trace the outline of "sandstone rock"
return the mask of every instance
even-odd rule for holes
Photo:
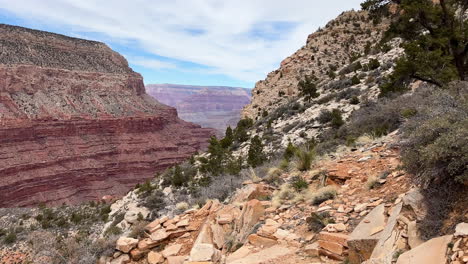
[[[445,255],[447,250],[448,245],[452,239],[453,236],[449,235],[432,239],[418,246],[413,249],[402,254],[397,260],[397,264],[411,264],[416,263],[433,264],[437,264],[446,263],[446,259]]]
[[[121,237],[117,240],[116,245],[116,249],[125,253],[129,253],[132,249],[136,247],[138,243],[138,240],[136,239],[131,238],[127,237]]]
[[[145,227],[146,228],[144,229],[150,233],[152,233],[156,231],[157,229],[161,228],[160,221],[159,219],[156,219]]]
[[[253,264],[268,263],[273,260],[276,259],[280,258],[289,254],[293,253],[293,250],[284,246],[276,245],[275,246],[267,248],[264,249],[252,254],[250,254],[242,258],[230,261],[229,258],[226,264]]]
[[[320,232],[319,237],[320,240],[328,241],[332,242],[348,247],[348,240],[350,240],[350,236],[343,234],[332,233],[326,232]]]
[[[162,255],[166,258],[168,258],[170,256],[174,256],[178,254],[182,247],[183,246],[179,244],[175,244],[170,246],[169,246],[165,248],[162,252]]]
[[[336,243],[330,241],[318,240],[318,246],[319,244],[320,248],[325,249],[328,251],[341,256],[343,253],[345,249],[343,245]]]
[[[125,254],[122,255],[115,259],[110,262],[110,264],[127,264],[131,262],[130,259],[129,255]]]
[[[154,242],[159,242],[164,240],[168,238],[169,236],[169,235],[164,229],[160,229],[150,235],[151,240]]]
[[[427,210],[425,207],[424,198],[419,189],[415,188],[414,188],[404,195],[402,200],[404,205],[412,208],[416,215],[418,220],[422,220],[425,216],[427,214]]]
[[[468,223],[461,223],[456,226],[455,235],[456,237],[461,236],[468,236]]]
[[[315,243],[306,245],[304,249],[304,251],[308,256],[313,257],[318,257],[319,255],[319,245],[316,241]]]
[[[147,251],[143,251],[137,248],[135,248],[130,251],[130,253],[131,259],[136,261],[140,260],[145,256],[146,252]]]
[[[216,248],[221,249],[223,246],[225,242],[225,235],[226,235],[223,229],[220,225],[214,223],[210,226],[212,234],[212,238],[213,242],[216,247]]]
[[[382,204],[372,210],[359,224],[353,231],[350,236],[348,241],[349,251],[349,261],[354,264],[361,263],[370,258],[375,247],[381,236],[381,232],[385,224],[385,206]]]
[[[398,250],[396,246],[397,243],[400,239],[402,234],[401,233],[397,226],[397,220],[400,215],[402,208],[402,203],[398,203],[391,211],[390,217],[388,219],[384,229],[380,234],[380,238],[375,247],[373,253],[372,251],[371,259],[377,260],[384,264],[388,264],[392,263],[394,253]]]
[[[153,251],[152,251],[148,253],[147,260],[149,264],[159,264],[164,262],[164,258],[160,253]]]
[[[418,230],[416,221],[411,221],[407,226],[408,230],[407,235],[408,233],[408,243],[411,249],[416,247],[423,243],[424,242],[420,237]]]
[[[366,211],[366,209],[368,205],[367,203],[362,203],[364,204],[357,204],[354,208],[354,212],[359,213],[363,212],[365,209]]]
[[[147,238],[140,240],[138,243],[138,249],[142,250],[143,251],[148,250],[158,245],[159,243],[159,241],[154,241],[149,238]]]
[[[237,250],[233,253],[227,256],[227,263],[230,263],[236,260],[241,259],[251,254],[252,250],[249,248],[250,246],[243,245],[242,247]]]
[[[186,258],[185,256],[171,256],[167,258],[167,264],[183,264]]]
[[[189,225],[189,219],[184,219],[180,221],[176,224],[176,227],[185,227]]]
[[[270,247],[278,243],[277,242],[277,241],[273,239],[268,238],[256,235],[257,234],[252,234],[248,236],[248,239],[249,243],[257,247],[265,248],[266,247]]]
[[[268,196],[270,193],[264,184],[250,184],[246,186],[236,191],[236,192],[231,200],[231,204],[239,203],[263,197]]]
[[[217,257],[218,253],[218,249],[217,251],[212,244],[204,244],[200,243],[202,244],[197,244],[192,247],[190,254],[190,261],[215,261]]]
[[[254,199],[246,203],[241,213],[240,217],[236,223],[235,228],[238,232],[237,241],[241,242],[245,240],[254,226],[258,223],[259,219],[264,215],[265,210],[260,201]]]
[[[233,220],[232,215],[228,214],[222,214],[218,216],[217,221],[220,224],[228,224],[232,222]]]

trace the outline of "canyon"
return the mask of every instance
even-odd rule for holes
[[[147,92],[159,101],[163,103],[176,108],[178,112],[179,117],[184,120],[198,124],[204,127],[215,128],[219,134],[223,134],[228,126],[235,127],[240,119],[240,114],[243,107],[250,103],[251,93],[250,89],[234,87],[216,86],[200,86],[167,84],[151,84],[146,86]]]
[[[0,207],[32,206],[41,203],[56,205],[64,203],[74,204],[89,200],[95,200],[107,195],[120,197],[137,184],[154,177],[155,173],[177,164],[207,146],[207,141],[214,131],[179,119],[175,108],[163,104],[146,94],[142,76],[131,69],[125,58],[102,43],[68,37],[56,34],[0,24]]]

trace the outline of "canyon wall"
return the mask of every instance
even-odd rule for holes
[[[142,76],[132,70],[125,59],[102,43],[78,39],[41,31],[0,24],[0,207],[29,206],[42,202],[54,205],[65,203],[71,204],[100,198],[105,195],[121,196],[138,183],[153,177],[156,173],[184,160],[207,145],[207,140],[215,131],[179,119],[174,108],[161,104],[145,92]]]
[[[209,127],[217,129],[222,135],[228,126],[235,127],[240,119],[240,113],[243,107],[250,102],[251,90],[243,88],[218,86],[197,86],[166,84],[152,84],[146,86],[148,93],[161,102],[176,108],[180,118],[200,125],[204,127]]]

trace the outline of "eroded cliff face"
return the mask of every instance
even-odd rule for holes
[[[380,41],[383,32],[389,26],[386,21],[377,25],[372,24],[366,11],[349,11],[343,13],[335,19],[331,21],[323,28],[308,36],[306,45],[301,48],[289,57],[283,60],[280,66],[277,70],[270,72],[266,78],[256,83],[255,87],[252,91],[252,99],[250,104],[244,107],[241,116],[255,119],[261,117],[264,111],[269,112],[284,104],[299,94],[298,83],[307,76],[316,76],[319,88],[321,83],[327,82],[330,78],[328,74],[331,71],[335,71],[349,64],[351,60],[355,59],[363,55],[366,50],[366,46],[371,46]]]
[[[168,84],[154,84],[146,86],[147,92],[159,101],[174,107],[177,109],[180,118],[200,125],[204,127],[209,127],[217,129],[220,133],[224,133],[228,126],[235,127],[240,119],[240,113],[243,107],[250,102],[250,90],[245,88],[227,87],[203,86],[195,86]]]
[[[142,76],[132,71],[125,59],[102,43],[72,38],[50,33],[6,25],[0,26],[0,207],[27,206],[43,202],[51,204],[73,203],[99,198],[105,195],[122,195],[137,183],[153,177],[155,173],[180,162],[207,145],[207,140],[214,131],[180,120],[174,108],[161,104],[146,94]]]

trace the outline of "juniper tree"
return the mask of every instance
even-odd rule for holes
[[[316,98],[320,95],[317,91],[317,88],[315,83],[313,82],[317,79],[314,76],[310,77],[311,76],[306,76],[304,80],[301,80],[298,84],[299,91],[301,96],[304,96],[306,101],[310,102],[311,99]]]
[[[404,90],[412,79],[421,80],[441,87],[453,80],[466,80],[468,76],[468,21],[464,15],[468,9],[468,0],[440,0],[438,4],[430,0],[367,0],[362,4],[362,8],[369,11],[375,17],[387,15],[392,16],[388,11],[390,4],[398,4],[398,10],[394,15],[392,23],[386,35],[386,39],[394,37],[401,37],[405,42],[403,46],[405,50],[405,56],[398,60],[394,72],[381,88],[383,95],[391,92]]]

